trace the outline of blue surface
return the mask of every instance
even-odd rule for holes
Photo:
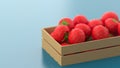
[[[106,11],[115,11],[120,17],[120,1],[118,0],[114,1],[106,0],[102,1],[102,0],[79,0],[0,0],[0,68],[89,68],[120,68],[120,57],[116,57],[107,59],[94,61],[85,63],[72,65],[63,67],[61,67],[41,48],[41,28],[49,26],[53,26],[56,25],[60,18],[64,17],[68,17],[73,18],[75,15],[80,14],[86,15],[88,19],[96,18],[100,18],[101,14]]]

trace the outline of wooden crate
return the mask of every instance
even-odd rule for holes
[[[47,52],[51,55],[50,56],[54,58],[54,60],[58,62],[58,64],[62,66],[67,65],[78,63],[90,61],[95,60],[106,58],[115,56],[119,56],[120,54],[120,36],[112,37],[104,39],[91,41],[84,42],[82,43],[72,44],[68,46],[62,46],[55,40],[50,36],[50,34],[54,29],[56,27],[50,27],[42,29],[42,46],[44,50],[45,48],[46,52]]]

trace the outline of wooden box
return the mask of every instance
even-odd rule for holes
[[[50,28],[46,28],[42,29],[42,47],[53,59],[54,57],[54,59],[58,64],[62,66],[67,65],[78,63],[90,61],[95,60],[106,58],[115,56],[119,56],[120,54],[120,36],[112,37],[104,39],[99,40],[89,41],[81,43],[74,44],[67,46],[62,46],[50,36],[50,34],[54,29],[56,27],[48,27]]]

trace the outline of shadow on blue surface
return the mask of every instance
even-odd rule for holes
[[[42,50],[42,62],[45,67],[46,68],[61,68],[61,66],[59,66],[49,54],[43,49]]]
[[[66,66],[60,67],[62,66],[59,66],[57,62],[55,62],[53,58],[43,49],[42,50],[42,62],[45,67],[46,68],[79,68],[77,67],[82,68],[89,68],[87,67],[94,68],[100,68],[104,66],[104,67],[108,68],[111,67],[109,68],[114,67],[116,66],[114,66],[115,64],[117,62],[120,62],[116,60],[119,58],[120,58],[120,57],[106,58],[108,59],[97,60],[90,62],[80,63]],[[111,65],[110,66],[110,64],[111,64]],[[114,64],[114,65],[113,66],[113,64]],[[116,61],[116,62],[115,62],[115,61]]]

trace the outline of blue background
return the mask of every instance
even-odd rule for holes
[[[0,68],[89,68],[119,68],[120,66],[120,57],[116,57],[107,59],[94,61],[80,64],[76,64],[68,66],[62,67],[61,67],[44,51],[41,46],[41,28],[51,26],[57,25],[58,21],[63,17],[68,17],[72,18],[76,15],[81,14],[86,15],[88,19],[99,18],[104,12],[109,11],[115,11],[120,17],[120,1],[118,0],[114,1],[106,0],[102,1],[104,0],[69,0],[0,0]]]

